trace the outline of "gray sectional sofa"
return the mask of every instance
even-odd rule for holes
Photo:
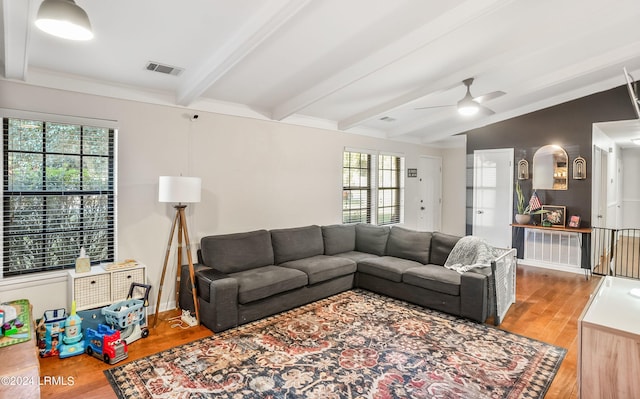
[[[449,254],[460,237],[434,232],[421,232],[395,227],[357,224],[353,225],[309,226],[289,229],[261,230],[243,233],[202,237],[195,270],[201,323],[214,331],[218,332],[296,307],[356,287],[365,289],[484,323],[490,312],[489,292],[491,268],[482,268],[460,274],[443,266]],[[181,271],[180,308],[193,310],[193,301],[190,293],[188,268],[184,265]]]

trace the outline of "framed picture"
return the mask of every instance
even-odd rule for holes
[[[568,225],[568,227],[575,228],[579,228],[581,219],[580,216],[576,215],[572,215],[570,218]]]
[[[565,227],[566,219],[566,206],[543,205],[542,210],[547,212],[542,214],[542,221],[543,225],[547,224],[548,226],[549,224],[553,227]]]

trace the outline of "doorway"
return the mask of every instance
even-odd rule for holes
[[[473,212],[473,223],[472,234],[485,239],[490,244],[497,247],[508,248],[512,247],[512,230],[511,226],[513,214],[513,183],[514,173],[513,168],[514,148],[504,149],[480,150],[474,151]]]
[[[440,231],[441,227],[442,189],[442,159],[438,157],[421,156],[419,162],[418,176],[419,180],[418,229],[422,231]]]

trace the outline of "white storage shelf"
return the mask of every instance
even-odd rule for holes
[[[83,310],[106,306],[126,299],[132,282],[135,283],[145,284],[146,278],[146,268],[143,264],[130,268],[118,269],[109,271],[105,270],[100,266],[93,266],[90,272],[84,273],[77,273],[73,270],[69,270],[68,284],[69,308],[71,308],[71,303],[75,300],[77,310]]]

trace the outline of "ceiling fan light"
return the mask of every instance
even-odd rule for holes
[[[89,40],[93,38],[93,34],[88,16],[85,11],[72,0],[44,0],[39,8],[35,24],[41,30],[49,34],[66,39],[73,40]]]
[[[468,100],[464,99],[458,103],[458,113],[465,116],[470,116],[475,114],[478,113],[480,106],[472,100]]]

